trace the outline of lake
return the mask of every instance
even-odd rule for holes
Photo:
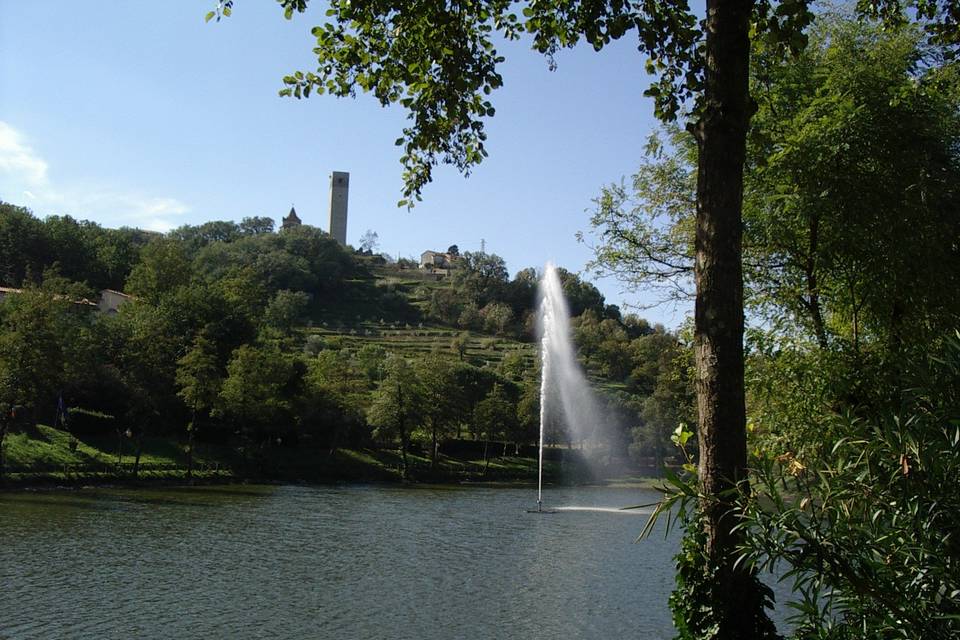
[[[535,505],[535,489],[369,486],[211,486],[175,489],[99,489],[79,491],[0,494],[0,638],[11,640],[42,638],[394,638],[406,639],[495,638],[672,638],[673,632],[666,600],[673,585],[672,557],[678,545],[677,534],[665,540],[662,529],[649,540],[634,544],[647,518],[635,512],[573,511],[538,515],[525,512]],[[657,494],[637,489],[576,487],[545,490],[545,506],[621,507],[655,501]]]

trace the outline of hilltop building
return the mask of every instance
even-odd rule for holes
[[[132,296],[121,292],[109,289],[104,289],[100,291],[101,296],[97,306],[100,311],[107,314],[115,314],[121,305],[133,300]]]
[[[300,219],[297,215],[294,207],[292,205],[290,211],[287,216],[282,219],[281,228],[283,229],[287,229],[300,226],[302,223]]]
[[[348,203],[349,181],[349,172],[334,171],[330,174],[329,221],[328,233],[342,246],[346,246]]]
[[[17,288],[7,287],[0,286],[0,302],[8,295],[13,294],[18,294],[22,292],[22,290]]]
[[[107,314],[116,314],[121,305],[134,300],[132,296],[121,292],[109,289],[104,289],[100,291],[100,298],[98,302],[93,302],[85,298],[78,300],[71,300],[72,303],[80,307],[94,309]],[[0,286],[0,302],[7,296],[21,294],[24,290],[16,288]],[[67,297],[56,294],[54,299],[64,299]]]
[[[429,250],[421,253],[420,265],[420,269],[433,273],[447,275],[451,269],[456,268],[456,262],[459,255],[450,251],[444,252],[440,252]]]
[[[329,223],[327,232],[332,237],[342,246],[346,246],[347,223],[349,184],[349,172],[334,171],[330,175],[329,210]],[[289,214],[281,220],[281,231],[301,226],[302,222],[292,205]]]

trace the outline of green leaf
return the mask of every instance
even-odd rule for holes
[[[215,17],[215,12],[213,11],[209,11],[205,16],[205,22],[208,22]]]

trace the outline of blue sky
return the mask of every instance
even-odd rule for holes
[[[463,252],[479,250],[482,238],[488,251],[503,256],[512,272],[551,260],[573,271],[582,271],[592,254],[576,241],[575,232],[588,230],[588,210],[602,185],[630,175],[638,164],[647,135],[656,127],[640,57],[630,36],[598,54],[586,47],[560,53],[556,72],[524,42],[503,44],[505,86],[491,97],[498,114],[488,122],[488,157],[466,180],[451,168],[439,167],[420,204],[411,212],[395,207],[401,192],[400,150],[392,144],[406,121],[400,108],[384,109],[368,94],[351,101],[322,96],[300,101],[278,97],[282,76],[298,69],[313,70],[310,29],[324,20],[325,3],[315,0],[307,14],[285,21],[276,3],[263,0],[238,0],[231,19],[205,24],[203,18],[215,0],[163,2],[97,2],[0,0],[0,199],[32,208],[37,215],[68,214],[112,227],[126,225],[163,230],[190,223],[266,214],[279,221],[293,203],[304,222],[327,228],[328,173],[335,170],[351,172],[348,242],[355,244],[368,228],[379,233],[380,251],[407,257],[457,244]],[[649,303],[612,280],[596,281],[610,303]],[[660,307],[640,314],[673,327],[680,323],[687,309]]]

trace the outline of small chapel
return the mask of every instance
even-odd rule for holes
[[[287,216],[282,219],[281,228],[283,229],[287,229],[300,226],[302,223],[296,212],[294,207],[292,205],[290,211]]]

